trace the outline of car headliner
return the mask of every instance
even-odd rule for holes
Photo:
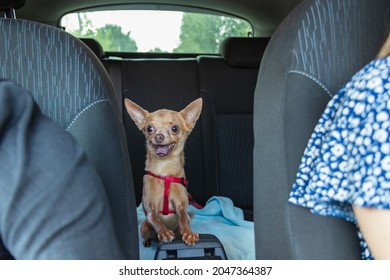
[[[137,4],[137,9],[144,4],[153,4],[153,8],[162,9],[161,4],[176,5],[201,8],[217,11],[234,15],[247,19],[252,23],[255,31],[255,36],[270,36],[281,21],[301,0],[207,0],[151,0],[123,0],[27,0],[25,5],[16,11],[17,17],[40,22],[52,25],[57,25],[61,16],[69,12],[85,9],[108,5],[127,4]]]

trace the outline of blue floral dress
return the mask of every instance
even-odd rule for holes
[[[390,70],[390,57],[373,61],[355,75],[352,79],[328,104],[309,141],[301,162],[295,183],[290,194],[289,202],[308,208],[314,213],[327,216],[334,216],[357,224],[352,208],[352,204],[359,207],[371,207],[385,209],[390,208]],[[372,256],[357,225],[358,233],[361,241],[362,259],[372,259]]]

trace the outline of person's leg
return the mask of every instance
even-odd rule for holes
[[[53,121],[42,115],[28,92],[8,81],[0,81],[0,241],[15,259],[121,259],[122,255],[115,236],[110,209],[101,181],[94,168],[87,159],[84,153],[70,134]]]

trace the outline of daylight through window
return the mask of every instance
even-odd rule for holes
[[[219,46],[222,40],[227,37],[246,37],[252,34],[252,27],[247,21],[237,18],[210,14],[196,13],[189,13],[173,11],[131,10],[111,10],[107,11],[83,12],[69,14],[63,17],[61,23],[65,30],[77,37],[82,38],[93,38],[99,41],[105,51],[118,52],[147,52],[190,53],[218,53]]]

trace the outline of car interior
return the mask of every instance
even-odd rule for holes
[[[354,73],[375,57],[390,29],[390,6],[388,0],[272,0],[208,1],[166,0],[65,0],[9,0],[0,2],[0,77],[12,80],[31,91],[42,112],[60,124],[80,143],[100,174],[110,203],[117,237],[126,259],[141,259],[137,209],[141,203],[145,156],[145,138],[126,113],[123,102],[126,97],[150,111],[165,108],[180,110],[200,96],[203,100],[203,112],[185,146],[188,191],[197,202],[204,205],[214,196],[230,198],[236,208],[242,209],[242,219],[253,226],[253,259],[360,259],[359,242],[354,225],[336,218],[313,215],[309,210],[289,204],[287,200],[305,147],[317,121],[329,101]],[[254,32],[246,37],[227,37],[221,41],[217,53],[154,53],[115,51],[105,50],[97,39],[77,37],[63,30],[60,20],[65,14],[90,9],[112,9],[115,5],[143,9],[152,7],[156,9],[203,9],[211,12],[237,16],[250,22]],[[209,245],[220,248],[220,243],[206,238]],[[228,256],[230,247],[222,242]],[[245,240],[232,241],[242,244]]]

